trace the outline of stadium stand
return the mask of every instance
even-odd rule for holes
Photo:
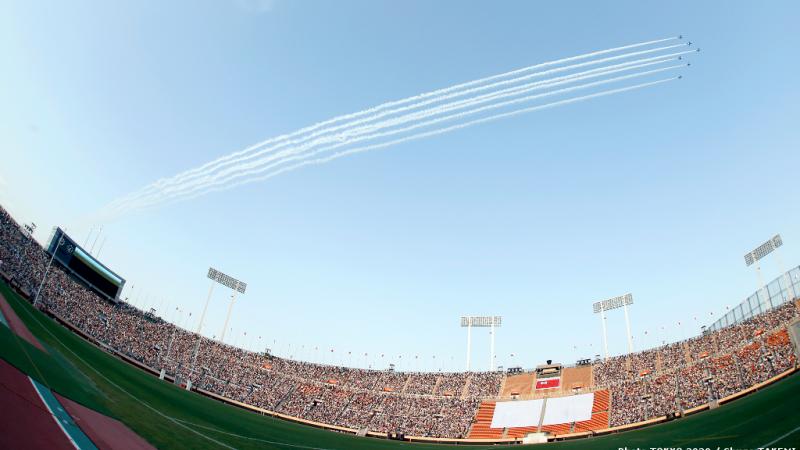
[[[562,388],[564,392],[569,393],[577,392],[588,389],[592,386],[592,365],[587,365],[588,366],[570,367],[564,368],[563,373],[563,377]]]
[[[316,423],[380,433],[397,432],[419,437],[498,439],[531,431],[490,428],[498,397],[509,398],[514,390],[533,396],[533,373],[506,376],[501,372],[423,373],[404,373],[387,370],[366,370],[296,361],[248,351],[202,337],[124,303],[112,304],[86,288],[54,265],[40,295],[40,308],[80,335],[154,374],[164,370],[168,378],[191,382],[194,387],[219,398]],[[541,430],[559,434],[631,424],[724,400],[797,367],[795,348],[786,326],[797,319],[799,303],[792,301],[735,325],[666,346],[611,358],[588,367],[563,367],[561,387],[540,395],[557,396],[569,395],[578,385],[583,392],[596,392],[590,420],[571,424],[551,424]],[[48,254],[34,241],[28,238],[5,210],[0,210],[0,256],[3,274],[11,286],[28,297],[36,291],[48,265]]]
[[[507,376],[500,397],[504,399],[512,398],[513,397],[526,398],[531,396],[535,379],[535,372],[527,372],[525,373]]]

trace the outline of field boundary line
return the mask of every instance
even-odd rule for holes
[[[193,426],[222,434],[249,440],[253,440],[269,444],[279,445],[296,448],[300,448],[310,450],[333,450],[325,447],[317,447],[307,446],[300,444],[284,443],[282,442],[272,441],[260,438],[241,435],[198,424],[176,418],[177,421]]]
[[[758,447],[759,448],[764,448],[768,447],[776,442],[780,441],[780,440],[793,434],[798,431],[800,431],[800,425],[792,430],[781,436],[773,440],[766,444],[764,444]]]

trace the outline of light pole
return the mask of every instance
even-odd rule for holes
[[[174,325],[173,323],[173,332],[170,339],[167,350],[165,358],[165,360],[168,360],[177,330],[178,326],[176,322]],[[182,317],[183,311],[178,308],[175,309],[179,312],[179,321]]]
[[[226,317],[223,328],[220,340],[222,342],[224,342],[226,332],[228,323],[229,323],[230,317],[232,313],[232,309],[236,300],[237,295],[237,291],[234,291],[231,295],[231,299],[228,307]]]
[[[202,339],[201,333],[204,320],[207,310],[210,301],[212,296],[214,285],[213,279],[212,281],[209,290],[206,302],[202,311],[197,330],[197,340],[193,354],[192,360],[192,364],[191,369],[193,370],[194,368]]]
[[[764,293],[761,295],[764,297],[762,301],[765,312],[772,308],[772,305],[768,290],[763,280],[759,261],[783,245],[782,239],[779,233],[751,251],[744,255],[746,266],[756,265],[756,271],[758,279],[758,290]]]
[[[62,232],[58,241],[52,253],[45,272],[36,293],[33,304],[34,307],[38,307],[38,300],[42,289],[45,282],[51,266],[56,254],[60,247],[63,243],[64,238],[64,234]]]
[[[35,232],[36,228],[36,224],[32,222],[30,223],[32,224],[25,224],[24,227],[27,232],[28,242],[29,247],[32,240],[33,233]],[[24,251],[24,249],[18,253],[17,262],[19,264],[21,264],[22,260],[22,255]]]
[[[471,331],[472,325],[471,320],[470,320],[467,325],[467,343],[466,368],[468,372],[470,370],[471,354]]]
[[[247,284],[230,276],[218,271],[213,268],[209,268],[207,277],[216,282],[233,290],[225,322],[221,333],[220,342],[224,342],[225,335],[227,330],[230,317],[235,300],[238,293],[244,294],[246,290]],[[210,292],[209,293],[209,300],[210,298]]]
[[[467,371],[470,371],[471,349],[471,327],[486,327],[491,328],[490,333],[490,351],[489,357],[490,359],[489,370],[494,370],[495,362],[495,348],[494,344],[496,328],[501,326],[502,320],[502,316],[461,316],[461,327],[467,327]]]
[[[235,298],[236,292],[244,294],[247,286],[247,284],[216,270],[210,267],[206,276],[212,281],[208,294],[199,322],[197,330],[197,339],[193,353],[190,369],[191,374],[194,368],[202,339],[201,332],[208,306],[212,297],[213,290],[215,282],[234,290],[233,297],[229,306],[227,316],[221,335],[220,342],[224,342],[224,338],[228,327],[228,323]]]
[[[604,359],[608,359],[609,354],[608,350],[607,335],[607,328],[605,310],[601,304],[600,312],[600,316],[602,328],[603,336]]]
[[[489,355],[490,359],[489,364],[490,371],[493,371],[494,367],[494,324],[490,325],[490,332],[489,330],[490,338],[490,348]]]
[[[629,293],[624,295],[597,302],[593,304],[593,312],[600,314],[603,332],[603,341],[605,357],[607,360],[608,356],[607,329],[606,324],[606,311],[622,307],[624,308],[626,325],[628,349],[631,354],[633,351],[633,344],[627,307],[628,306],[633,304],[632,294]]]

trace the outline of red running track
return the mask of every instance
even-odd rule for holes
[[[0,358],[0,449],[15,449],[20,448],[39,449],[74,449],[67,437],[57,424],[31,383],[27,376]],[[99,449],[155,450],[152,446],[122,423],[56,394],[57,399],[81,429]],[[0,293],[0,310],[14,333],[39,349],[46,352],[44,347],[21,320],[4,297]]]
[[[27,327],[18,316],[2,294],[0,294],[0,310],[7,321],[12,331],[19,336],[42,351],[46,352],[46,350],[35,336],[29,331]]]
[[[74,448],[69,439],[59,426],[43,402],[26,375],[0,358],[0,449],[38,449],[69,450]],[[57,400],[80,428],[99,449],[155,450],[154,447],[119,421],[92,410],[55,393]]]
[[[59,395],[55,394],[58,400],[75,421],[81,429],[93,442],[99,449],[156,450],[150,444],[119,421],[92,410]]]
[[[39,449],[70,450],[74,448],[67,437],[56,423],[26,375],[4,361],[0,359],[0,417],[0,448],[7,449]]]

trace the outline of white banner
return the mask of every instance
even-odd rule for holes
[[[583,421],[591,419],[592,409],[594,396],[593,392],[588,394],[576,395],[564,397],[547,398],[547,400],[544,418],[543,425],[550,425]]]
[[[535,400],[497,402],[490,427],[495,428],[538,426],[540,419],[543,399],[537,399]]]
[[[543,425],[550,425],[583,421],[591,419],[594,396],[593,393],[578,395],[548,398],[545,407]],[[534,400],[497,402],[491,422],[490,428],[505,428],[538,426],[541,418],[543,399]]]

